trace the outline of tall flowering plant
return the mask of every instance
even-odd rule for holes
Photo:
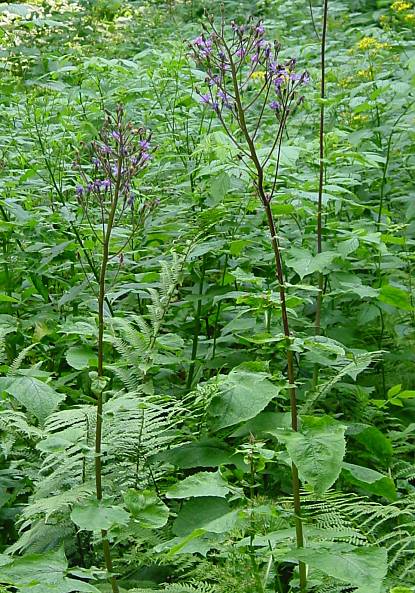
[[[297,400],[293,353],[290,347],[291,335],[286,302],[286,293],[281,251],[272,210],[271,203],[276,194],[282,142],[285,130],[289,119],[303,101],[302,89],[309,81],[308,71],[298,71],[296,59],[280,60],[281,45],[276,41],[272,42],[265,40],[265,29],[262,22],[250,20],[242,25],[232,21],[228,27],[223,20],[217,27],[212,17],[203,33],[190,42],[191,54],[198,67],[206,73],[205,88],[199,95],[201,103],[214,111],[229,138],[236,147],[253,181],[255,189],[264,209],[270,234],[270,240],[274,255],[276,279],[279,291],[283,329],[286,339],[286,358],[289,387],[292,430],[298,431]],[[304,543],[301,513],[299,478],[296,465],[292,463],[292,479],[297,547],[303,547]],[[306,590],[306,567],[300,561],[299,568],[301,592]],[[259,148],[263,141],[263,133],[266,124],[266,134],[271,140],[267,149]]]
[[[98,270],[92,270],[98,283],[98,338],[97,342],[98,356],[97,371],[90,374],[92,381],[92,390],[96,397],[95,471],[96,499],[101,502],[103,496],[102,469],[103,395],[107,381],[104,375],[104,342],[105,308],[108,266],[111,260],[118,256],[120,266],[124,249],[154,204],[140,203],[133,189],[134,178],[146,168],[151,158],[152,150],[150,142],[151,136],[143,127],[135,128],[131,123],[126,121],[123,106],[118,106],[114,115],[108,113],[98,139],[85,148],[86,159],[80,157],[76,165],[81,183],[76,188],[77,200],[100,248],[100,261]],[[102,530],[101,536],[105,563],[109,575],[113,593],[119,593],[119,588],[113,570],[109,543],[106,530]],[[112,246],[111,238],[114,229],[128,212],[131,216],[131,227],[124,244]]]

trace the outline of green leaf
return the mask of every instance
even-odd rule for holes
[[[381,593],[382,584],[387,572],[387,554],[386,549],[374,547],[354,547],[348,544],[334,542],[329,544],[321,543],[318,548],[310,547],[293,550],[286,556],[306,563],[311,567],[339,580],[357,587],[356,593]]]
[[[115,525],[127,525],[130,519],[129,515],[122,507],[116,506],[107,506],[103,503],[92,499],[87,505],[75,505],[71,513],[70,518],[81,530],[92,531],[108,530]]]
[[[15,585],[28,585],[31,583],[54,583],[61,580],[67,567],[67,561],[62,547],[57,550],[49,551],[43,554],[31,554],[15,558],[10,558],[10,563],[0,566],[0,582]]]
[[[372,453],[378,458],[381,463],[388,465],[391,457],[393,456],[393,448],[389,439],[378,429],[376,427],[364,424],[355,423],[348,425],[347,434],[352,436],[360,443],[371,453]]]
[[[33,377],[25,376],[0,377],[0,391],[5,391],[12,396],[31,413],[35,415],[41,422],[58,408],[59,404],[65,399],[65,395],[57,392],[47,384]]]
[[[223,498],[213,497],[204,497],[202,498],[192,499],[184,503],[180,510],[176,519],[173,524],[172,530],[175,535],[183,537],[188,535],[196,529],[204,528],[206,524],[225,515],[231,511],[229,505]]]
[[[278,429],[289,429],[291,425],[291,417],[290,413],[272,412],[262,412],[239,427],[229,436],[234,437],[239,437],[251,434],[256,436]]]
[[[231,186],[229,175],[225,172],[221,172],[220,174],[213,178],[211,184],[210,193],[214,201],[213,205],[219,203],[225,196],[229,190]]]
[[[328,251],[313,256],[312,253],[306,250],[297,248],[293,248],[289,250],[290,257],[287,261],[287,265],[295,270],[295,272],[299,275],[301,279],[308,275],[318,272],[324,273],[327,272],[327,268],[334,258],[339,256],[336,252]]]
[[[222,477],[219,471],[215,472],[200,472],[188,477],[183,480],[176,483],[167,491],[166,496],[168,498],[177,499],[197,497],[206,497],[211,496],[224,498],[231,490],[226,482]]]
[[[157,459],[165,460],[180,468],[185,469],[197,467],[215,467],[225,464],[233,463],[232,458],[234,451],[218,439],[205,439],[207,440],[197,441],[192,443],[188,443],[178,447],[170,449],[157,455]]]
[[[68,365],[77,370],[81,370],[97,366],[97,356],[92,349],[86,346],[73,346],[67,350],[66,354],[66,358]]]
[[[348,481],[376,495],[384,497],[391,501],[396,500],[397,497],[395,485],[392,479],[372,469],[357,465],[344,462],[343,465],[343,471],[342,473]]]
[[[217,430],[251,419],[264,409],[274,398],[278,397],[283,387],[272,383],[267,379],[267,373],[262,373],[254,372],[246,368],[241,365],[231,371],[227,377],[220,383],[218,393],[213,397],[208,409],[208,414],[211,418],[210,423],[213,430]]]
[[[411,303],[410,293],[394,286],[388,285],[383,285],[380,290],[379,300],[383,302],[396,308],[405,310],[409,311],[413,310]]]
[[[402,388],[402,384],[397,384],[390,388],[387,393],[388,399],[390,399],[397,395],[401,392]]]
[[[134,489],[129,489],[124,496],[124,502],[131,514],[133,518],[137,520],[140,526],[144,528],[161,528],[167,523],[169,515],[169,509],[153,492],[146,490],[141,492]]]
[[[314,489],[316,493],[321,494],[331,487],[336,480],[341,470],[342,462],[345,452],[345,440],[344,435],[346,427],[327,416],[319,418],[305,415],[301,420],[301,432],[287,431],[268,431],[285,444],[290,458],[297,466],[301,479],[309,483]]]

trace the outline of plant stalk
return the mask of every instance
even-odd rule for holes
[[[326,95],[326,45],[328,17],[328,0],[323,0],[323,19],[321,41],[320,64],[321,73],[320,90],[320,98],[321,102],[320,107],[319,138],[319,179],[318,196],[317,219],[317,254],[322,253],[323,213],[323,196],[325,168],[324,161],[325,118],[325,105],[324,103]],[[324,279],[323,274],[319,271],[318,278],[318,291],[316,304],[315,323],[315,335],[321,335],[321,314],[323,295]],[[313,388],[315,388],[318,382],[319,368],[317,363],[314,368],[313,379]]]
[[[106,298],[106,276],[109,259],[109,247],[118,201],[120,190],[122,170],[122,155],[118,160],[118,165],[117,178],[113,198],[111,203],[107,225],[103,240],[102,253],[102,258],[99,276],[98,315],[98,359],[97,368],[98,378],[104,377],[104,327],[105,323],[104,314],[104,309]],[[96,497],[98,501],[102,501],[102,440],[103,418],[103,390],[100,390],[97,397],[96,423],[95,446],[95,473]],[[106,530],[101,530],[101,534],[103,551],[106,568],[109,573],[112,573],[113,569],[109,542]],[[113,593],[119,593],[117,581],[115,576],[110,576],[110,581]]]

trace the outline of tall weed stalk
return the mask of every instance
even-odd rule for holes
[[[100,248],[100,262],[98,266],[98,293],[97,297],[98,315],[98,337],[97,342],[98,356],[97,371],[90,374],[92,381],[92,390],[96,398],[95,469],[95,488],[97,501],[101,502],[103,496],[102,473],[102,445],[104,393],[108,380],[104,372],[104,350],[105,304],[107,296],[108,267],[117,256],[120,267],[123,260],[123,251],[142,223],[147,209],[147,204],[140,205],[132,189],[133,178],[146,166],[150,158],[150,139],[143,128],[135,129],[131,123],[126,123],[122,106],[118,106],[114,116],[108,113],[99,140],[94,142],[89,146],[90,160],[86,163],[79,161],[77,168],[84,184],[78,186],[76,192],[83,214]],[[104,529],[100,532],[105,563],[113,593],[119,593],[118,583],[114,575],[108,533]],[[127,212],[133,222],[129,236],[124,244],[112,245],[112,234]],[[98,219],[98,224],[94,224],[94,219]]]
[[[279,63],[281,44],[264,40],[265,29],[262,22],[249,21],[245,24],[239,25],[233,21],[228,29],[223,21],[216,27],[213,18],[209,18],[209,28],[191,43],[193,59],[206,73],[207,92],[199,93],[201,103],[214,110],[239,157],[246,166],[252,180],[266,217],[274,259],[275,275],[279,293],[283,330],[286,341],[286,360],[291,412],[291,426],[294,431],[298,431],[297,395],[293,353],[290,346],[291,334],[287,307],[285,281],[280,244],[272,208],[272,201],[276,194],[282,143],[288,120],[302,102],[301,87],[310,80],[307,72],[297,73],[295,59]],[[298,547],[304,547],[298,468],[292,463],[292,483],[295,517],[296,541]],[[259,151],[259,138],[263,133],[263,125],[272,121],[274,132],[269,141],[269,147],[265,155]],[[301,561],[299,565],[301,591],[306,591],[306,567]]]

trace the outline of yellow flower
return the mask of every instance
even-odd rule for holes
[[[265,79],[265,71],[254,71],[251,75],[251,79],[254,80],[261,80],[261,81]]]
[[[378,41],[372,37],[364,36],[357,44],[358,50],[363,51],[370,51],[375,52],[381,49],[385,49],[385,48],[389,47],[388,43],[382,43]]]
[[[363,123],[367,121],[368,120],[368,116],[367,115],[357,114],[352,116],[352,121],[358,123]]]
[[[415,24],[415,13],[410,13],[404,16],[405,23],[406,22],[410,24]]]
[[[398,12],[402,12],[411,8],[412,4],[403,0],[396,0],[391,6],[391,10]]]
[[[360,78],[368,79],[371,78],[371,71],[368,69],[364,70],[360,70],[357,72],[357,76]]]

